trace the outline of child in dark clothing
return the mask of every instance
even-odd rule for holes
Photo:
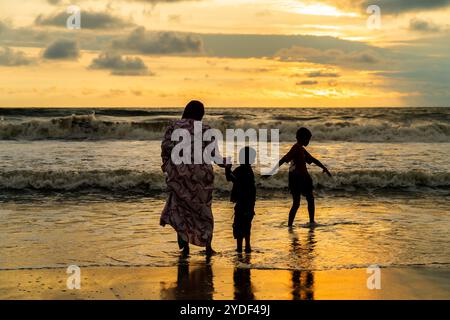
[[[256,190],[253,170],[251,165],[254,163],[256,157],[256,153],[254,149],[249,147],[241,148],[239,157],[241,165],[231,172],[231,164],[226,166],[226,175],[227,181],[233,181],[233,186],[231,194],[231,201],[235,203],[234,214],[233,233],[234,237],[237,241],[237,252],[242,252],[243,239],[245,239],[245,252],[251,252],[250,239],[251,225],[254,214],[254,209],[256,198]]]
[[[277,169],[285,163],[291,163],[289,170],[289,189],[292,195],[293,201],[292,207],[289,213],[288,226],[292,227],[298,209],[300,205],[300,198],[302,194],[306,199],[308,204],[309,222],[310,227],[315,225],[315,201],[313,193],[313,183],[311,177],[308,172],[306,165],[313,163],[322,169],[324,173],[331,177],[331,174],[328,170],[322,163],[307,152],[304,147],[308,146],[312,135],[309,129],[301,127],[296,134],[297,143],[293,145],[289,152],[279,161],[278,166],[273,169],[271,175],[275,173]]]

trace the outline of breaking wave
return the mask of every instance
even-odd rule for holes
[[[165,179],[162,173],[128,170],[103,170],[81,171],[48,171],[40,172],[29,170],[16,170],[0,172],[0,190],[28,190],[73,192],[91,190],[101,190],[109,192],[134,192],[165,191]],[[430,173],[419,171],[409,171],[403,172],[368,170],[336,172],[333,178],[329,178],[321,173],[312,173],[315,188],[319,190],[370,190],[417,189],[450,189],[450,173],[445,172],[439,173]],[[261,179],[257,176],[257,184],[258,190],[275,190],[285,191],[287,187],[287,172],[282,172],[268,179]],[[226,191],[230,190],[230,184],[226,182],[222,174],[216,174],[215,186],[218,191]]]
[[[164,128],[169,124],[169,120],[157,120],[145,122],[111,121],[97,119],[95,114],[79,116],[75,115],[47,120],[34,120],[16,123],[4,121],[0,122],[0,139],[5,140],[48,140],[52,139],[67,140],[149,140],[160,139]]]
[[[366,123],[338,120],[305,122],[294,119],[287,121],[273,120],[269,121],[253,120],[245,120],[241,118],[231,119],[222,117],[213,119],[207,122],[213,127],[221,130],[224,135],[226,129],[248,128],[261,129],[280,129],[280,141],[295,141],[295,133],[299,126],[306,125],[313,133],[315,141],[380,142],[450,142],[450,123],[436,121],[413,124],[389,122],[371,122]],[[118,121],[107,119],[99,119],[93,114],[90,115],[74,115],[65,117],[46,119],[37,119],[22,121],[0,121],[0,140],[45,140],[49,139],[70,140],[157,140],[161,139],[165,129],[172,119],[167,117],[133,121],[125,120]]]

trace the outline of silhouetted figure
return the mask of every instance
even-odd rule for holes
[[[304,147],[308,145],[312,136],[311,132],[306,128],[301,127],[296,134],[297,143],[293,145],[289,152],[279,161],[278,166],[271,171],[275,173],[277,169],[285,163],[291,162],[289,170],[289,188],[292,195],[293,201],[292,207],[289,214],[288,226],[292,227],[296,214],[300,206],[300,199],[302,194],[307,199],[309,216],[309,224],[314,227],[315,223],[315,202],[313,192],[313,182],[311,177],[308,172],[306,165],[313,163],[323,169],[323,172],[327,174],[331,177],[331,175],[327,168],[318,160],[316,159],[307,152]]]
[[[234,300],[254,300],[255,296],[253,292],[253,287],[251,281],[251,272],[250,268],[243,268],[235,267],[233,275],[234,285]],[[239,261],[246,264],[250,264],[250,257],[248,254],[245,258],[241,255],[238,256]]]
[[[237,241],[237,252],[242,252],[243,239],[245,239],[245,252],[251,252],[250,238],[252,221],[254,216],[254,210],[256,198],[256,191],[254,175],[252,167],[256,157],[256,152],[253,148],[245,147],[240,150],[239,158],[240,160],[240,166],[233,171],[231,171],[231,165],[226,165],[226,175],[227,181],[233,181],[233,186],[231,194],[231,201],[235,203],[234,214],[233,233],[234,237]]]
[[[209,143],[202,141],[197,141],[194,134],[195,123],[202,120],[205,112],[203,103],[191,100],[185,108],[182,119],[174,121],[167,128],[161,146],[162,170],[165,174],[168,194],[166,204],[161,215],[160,226],[171,225],[177,233],[179,247],[185,254],[189,254],[189,244],[205,247],[207,255],[213,254],[212,244],[214,220],[211,207],[212,203],[214,184],[214,173],[212,165],[203,159],[202,163],[196,165],[194,157],[195,151],[191,152],[190,163],[175,164],[172,159],[172,151],[179,142],[172,140],[172,134],[177,130],[187,130],[191,136],[191,150],[195,150],[195,143],[201,143],[202,151],[204,151]],[[202,133],[211,129],[207,124],[201,123]],[[220,156],[215,154],[216,158]]]

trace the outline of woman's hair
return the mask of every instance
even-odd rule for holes
[[[182,118],[183,119],[192,119],[197,121],[201,121],[204,115],[204,107],[203,103],[199,101],[194,100],[189,102],[185,108]]]
[[[303,140],[303,141],[311,138],[312,136],[312,134],[310,130],[304,127],[302,127],[297,131],[296,136],[297,140]]]

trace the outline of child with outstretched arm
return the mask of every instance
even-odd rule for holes
[[[315,163],[318,167],[322,168],[324,173],[331,177],[331,175],[327,168],[318,160],[309,154],[304,147],[308,145],[312,136],[312,135],[309,129],[301,127],[296,134],[297,143],[293,145],[289,152],[279,161],[278,166],[273,169],[269,175],[273,175],[284,163],[292,162],[289,169],[289,188],[292,195],[293,201],[292,207],[289,213],[288,227],[292,227],[296,214],[300,206],[300,199],[302,194],[306,199],[308,204],[309,220],[310,227],[311,226],[315,225],[315,202],[313,192],[313,184],[312,179],[308,172],[306,164]]]

